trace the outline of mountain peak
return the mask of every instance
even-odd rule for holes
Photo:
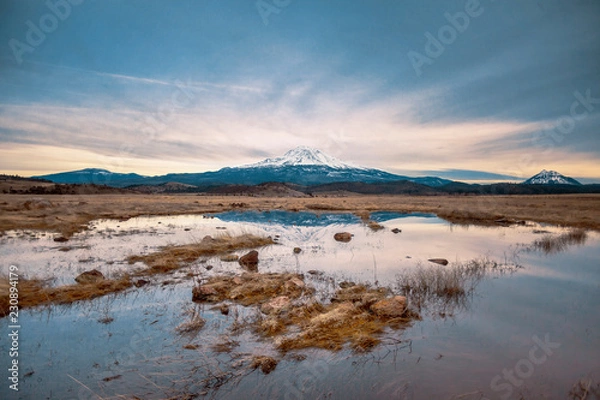
[[[344,162],[332,156],[326,154],[318,149],[306,146],[300,146],[286,152],[283,156],[271,158],[268,158],[260,162],[243,166],[243,168],[266,167],[273,167],[296,166],[300,165],[305,166],[311,165],[324,166],[336,169],[365,169]]]
[[[537,174],[523,182],[523,184],[531,184],[554,185],[560,184],[573,185],[581,185],[581,183],[574,179],[563,175],[555,171],[551,170],[547,170],[543,169],[540,173]]]

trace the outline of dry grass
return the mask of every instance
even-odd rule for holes
[[[331,304],[318,313],[307,313],[302,310],[293,310],[300,313],[292,316],[293,323],[299,327],[300,333],[289,336],[284,336],[276,341],[278,349],[284,352],[312,347],[321,348],[336,351],[341,350],[346,342],[350,342],[352,348],[358,351],[366,351],[380,342],[376,335],[382,333],[386,324],[367,311],[363,310],[350,302]]]
[[[262,313],[256,320],[246,323],[246,327],[251,327],[259,336],[273,340],[281,352],[312,347],[334,350],[340,350],[347,342],[356,351],[367,351],[378,344],[380,340],[378,336],[388,327],[398,328],[405,325],[418,316],[404,308],[399,311],[398,315],[388,316],[378,313],[376,306],[389,299],[389,290],[379,288],[370,288],[363,285],[351,285],[337,291],[330,304],[323,304],[311,296],[314,292],[313,288],[305,286],[302,275],[292,274],[244,274],[239,277],[222,276],[210,278],[206,283],[195,288],[193,292],[193,300],[199,302],[218,302],[228,300],[246,306],[260,306]]]
[[[445,312],[450,311],[457,307],[465,308],[479,283],[491,270],[500,272],[516,270],[519,266],[501,264],[485,259],[473,260],[465,263],[447,266],[429,265],[425,266],[420,265],[415,269],[397,276],[397,285],[401,294],[407,297],[412,305],[419,310],[426,308],[441,309]]]
[[[206,320],[202,318],[200,314],[197,309],[192,308],[184,310],[184,314],[189,318],[176,327],[176,332],[181,335],[186,336],[195,337],[199,332],[206,324]]]
[[[272,238],[259,237],[254,235],[247,234],[236,237],[225,235],[215,238],[207,237],[198,243],[175,246],[166,246],[156,252],[146,255],[141,255],[131,256],[126,260],[131,264],[138,262],[143,262],[149,267],[137,273],[136,275],[151,275],[161,273],[166,273],[178,269],[184,264],[196,261],[198,258],[212,256],[242,249],[254,248],[267,245],[274,244]]]
[[[580,379],[573,387],[569,393],[569,398],[575,400],[585,400],[600,399],[600,383],[596,383],[591,379]]]
[[[229,300],[245,306],[254,305],[259,305],[279,296],[286,296],[291,299],[295,299],[304,294],[311,294],[314,290],[305,286],[303,276],[298,274],[285,273],[281,274],[277,273],[262,274],[250,273],[245,273],[240,276],[233,277],[229,276],[217,276],[209,278],[205,283],[193,289],[193,300],[199,302],[210,302],[214,303]]]
[[[376,305],[389,299],[389,290],[380,288],[370,288],[364,285],[354,285],[337,291],[331,303],[327,305],[316,303],[294,307],[286,314],[277,317],[280,324],[294,328],[300,331],[289,335],[279,335],[275,340],[278,349],[283,352],[313,347],[336,351],[341,350],[347,342],[355,352],[363,352],[368,351],[380,343],[380,335],[388,328],[399,328],[407,326],[412,320],[420,317],[406,308],[399,315],[391,316],[380,315],[376,311]],[[274,318],[270,316],[267,320]]]
[[[212,351],[219,353],[228,353],[238,346],[239,346],[239,342],[232,339],[228,336],[223,336],[219,341],[215,343],[211,346]]]
[[[385,228],[384,226],[376,222],[376,221],[371,220],[367,222],[367,226],[373,231],[376,232]]]
[[[182,263],[194,261],[200,257],[214,255],[245,248],[252,248],[274,243],[271,239],[249,235],[244,235],[235,237],[224,235],[216,239],[208,238],[197,244],[177,246],[167,246],[160,251],[146,256],[132,256],[127,260],[131,263],[142,261],[149,267],[138,272],[132,276],[144,276],[168,273],[180,267]],[[47,286],[44,281],[19,279],[19,307],[24,308],[52,304],[69,304],[77,301],[94,299],[108,294],[120,292],[134,285],[141,286],[138,281],[134,282],[128,274],[116,279],[102,279],[97,282],[53,287]],[[7,277],[0,277],[0,317],[8,316],[9,306],[9,289]],[[180,327],[182,332],[189,328],[200,327],[200,320],[196,319],[187,325]]]
[[[471,196],[362,196],[301,198],[235,197],[235,201],[243,202],[247,210],[262,210],[281,209],[293,211],[307,210],[345,212],[352,212],[365,218],[373,211],[417,212],[434,213],[451,222],[469,224],[495,225],[497,220],[529,220],[566,226],[600,230],[600,194],[580,195],[557,195]],[[33,197],[29,195],[0,194],[0,231],[15,229],[37,229],[58,232],[66,237],[86,229],[89,222],[99,218],[126,219],[143,215],[168,215],[201,214],[239,209],[239,203],[232,202],[233,197],[222,196],[172,195],[38,195],[34,197],[48,200],[53,206],[40,209],[25,206]]]
[[[546,235],[539,239],[534,241],[530,248],[533,250],[538,250],[548,254],[553,254],[564,251],[570,246],[575,245],[583,245],[586,241],[588,236],[586,231],[582,229],[574,229],[569,232],[556,236],[550,235]]]
[[[36,280],[29,280],[21,278],[18,285],[19,293],[19,308],[27,308],[41,305],[58,304],[68,304],[83,300],[89,300],[109,294],[123,291],[129,288],[133,285],[129,277],[127,276],[117,279],[106,279],[93,283],[69,285],[58,287],[48,287],[44,281]],[[0,289],[0,317],[4,317],[8,314],[9,306],[9,295],[8,291],[3,285]]]

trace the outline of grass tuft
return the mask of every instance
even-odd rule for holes
[[[27,308],[41,305],[58,304],[68,304],[84,300],[88,300],[103,296],[112,293],[120,292],[130,288],[133,284],[127,275],[117,279],[107,279],[96,282],[83,284],[68,285],[57,287],[48,287],[45,281],[37,280],[30,280],[22,278],[19,281],[19,308]],[[3,285],[0,289],[0,317],[8,316],[9,308],[9,292]]]
[[[555,254],[566,250],[569,246],[576,245],[582,245],[586,242],[588,235],[584,229],[574,229],[566,233],[556,236],[550,235],[546,235],[540,239],[535,240],[530,247],[531,249],[541,251],[547,254]]]

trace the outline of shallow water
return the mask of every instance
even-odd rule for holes
[[[307,274],[307,283],[319,286],[323,293],[332,293],[342,279],[394,287],[397,275],[421,265],[430,265],[428,258],[447,258],[450,267],[474,259],[486,258],[501,264],[523,267],[506,274],[491,274],[480,282],[467,302],[443,316],[425,311],[423,319],[404,331],[386,331],[382,344],[368,354],[308,350],[297,353],[307,357],[300,361],[288,353],[269,376],[247,368],[247,354],[278,356],[271,343],[259,340],[248,332],[231,337],[240,343],[231,354],[216,354],[210,346],[223,338],[238,311],[242,316],[252,312],[241,307],[225,317],[208,306],[191,303],[192,280],[184,277],[189,270],[204,275],[240,272],[239,265],[214,258],[199,261],[175,275],[157,279],[152,285],[78,304],[22,311],[19,355],[22,375],[21,390],[16,396],[6,385],[0,386],[1,398],[45,398],[68,399],[114,398],[119,395],[161,399],[190,392],[217,398],[394,398],[405,399],[456,398],[466,399],[499,398],[566,398],[570,389],[580,378],[600,379],[600,314],[597,310],[600,302],[600,234],[588,233],[586,242],[549,255],[527,246],[544,235],[560,235],[567,230],[535,224],[488,228],[455,226],[430,215],[404,215],[393,213],[374,213],[372,218],[386,227],[375,233],[351,214],[322,214],[275,212],[222,213],[210,217],[196,216],[149,217],[120,221],[95,221],[89,230],[64,243],[53,242],[54,235],[31,232],[12,232],[0,239],[0,256],[5,275],[9,264],[17,265],[22,277],[52,278],[55,285],[70,284],[78,273],[95,268],[108,275],[142,266],[126,264],[128,255],[149,253],[167,244],[184,244],[199,241],[206,235],[253,233],[276,237],[278,244],[260,249],[260,271],[324,271],[322,279]],[[196,337],[180,336],[175,328],[189,317],[184,311],[196,308],[208,322]],[[353,232],[352,242],[342,244],[332,239],[335,232]],[[7,359],[8,343],[4,334],[0,338],[1,359]],[[540,340],[552,343],[546,354],[534,348]],[[8,331],[8,320],[0,320],[0,332]],[[517,369],[515,379],[502,376]],[[194,350],[182,348],[189,343],[199,346]],[[98,322],[107,317],[114,319],[109,324]],[[294,246],[303,249],[299,255],[292,252]],[[214,266],[209,273],[204,265]],[[70,251],[58,251],[69,245]]]

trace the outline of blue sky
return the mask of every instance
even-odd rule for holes
[[[463,180],[527,178],[545,167],[590,182],[600,180],[600,4],[597,0],[547,1],[456,0],[452,1],[265,0],[253,1],[220,0],[184,1],[51,0],[47,1],[3,0],[0,4],[0,172],[33,175],[91,167],[151,175],[172,172],[199,172],[255,162],[301,145],[310,145],[345,161],[409,175],[435,174]]]

